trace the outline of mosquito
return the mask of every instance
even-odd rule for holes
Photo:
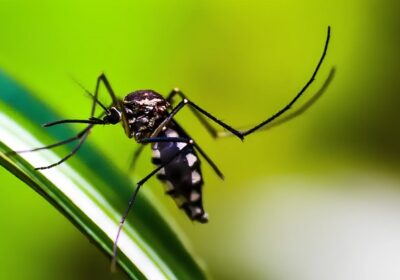
[[[202,192],[203,176],[201,171],[199,154],[207,162],[218,176],[223,179],[223,174],[212,160],[178,123],[174,118],[184,107],[188,107],[213,138],[230,135],[243,140],[247,136],[259,130],[283,123],[302,113],[316,101],[318,95],[286,117],[277,119],[290,109],[303,94],[314,80],[326,55],[330,38],[330,27],[328,26],[327,35],[322,54],[316,67],[310,79],[287,105],[265,120],[247,130],[238,130],[219,119],[192,101],[178,88],[173,89],[166,98],[153,90],[137,90],[127,95],[122,99],[118,99],[105,74],[101,74],[97,80],[94,95],[85,89],[91,96],[93,100],[90,117],[86,119],[66,119],[48,123],[43,126],[47,127],[67,123],[84,123],[88,125],[75,136],[54,144],[34,149],[14,152],[20,153],[37,151],[57,147],[74,141],[78,141],[77,145],[67,155],[57,162],[47,166],[37,167],[37,170],[47,169],[57,166],[71,157],[80,149],[94,126],[99,125],[114,125],[122,123],[126,136],[135,140],[140,145],[133,156],[132,163],[133,165],[136,161],[146,144],[150,144],[152,151],[152,162],[157,167],[137,183],[119,223],[119,227],[114,241],[112,263],[115,267],[117,256],[117,243],[125,221],[135,201],[140,188],[151,178],[155,175],[165,186],[166,192],[186,214],[190,220],[202,223],[208,223],[208,216],[204,209]],[[98,99],[99,89],[102,83],[113,101],[109,107],[104,105]],[[333,76],[333,68],[331,74],[320,91],[321,94]],[[95,111],[99,105],[104,111],[95,118]],[[212,122],[222,127],[226,131],[219,131],[212,126]],[[176,97],[180,99],[179,103],[173,107]]]

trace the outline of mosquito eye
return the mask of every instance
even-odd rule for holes
[[[119,111],[114,107],[112,107],[111,109],[110,107],[109,113],[108,115],[104,117],[104,120],[111,124],[117,124],[121,119],[121,115]]]

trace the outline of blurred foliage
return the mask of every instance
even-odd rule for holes
[[[399,96],[400,82],[398,76],[400,64],[398,26],[399,1],[314,1],[178,1],[70,1],[66,2],[40,1],[0,0],[0,20],[1,24],[0,65],[3,70],[31,90],[62,117],[84,117],[89,115],[90,99],[72,82],[70,75],[91,90],[99,73],[104,70],[120,97],[137,88],[151,88],[165,94],[174,86],[178,86],[200,105],[235,127],[241,127],[261,120],[278,110],[301,88],[310,75],[320,55],[327,25],[332,25],[332,41],[325,64],[305,99],[322,85],[332,65],[337,67],[337,75],[325,94],[306,114],[281,127],[251,136],[242,143],[234,138],[213,141],[187,111],[178,116],[181,123],[206,150],[227,176],[224,182],[219,181],[205,164],[205,206],[210,215],[210,223],[206,225],[192,225],[163,193],[162,188],[142,189],[175,217],[216,279],[241,279],[244,275],[264,279],[271,267],[257,270],[251,265],[256,258],[267,261],[264,254],[254,254],[244,249],[251,238],[251,232],[266,226],[261,222],[254,227],[255,217],[245,215],[257,201],[245,200],[255,196],[260,199],[273,194],[278,187],[267,183],[281,177],[322,177],[326,183],[339,172],[361,171],[388,174],[398,177],[400,147]],[[68,270],[78,274],[78,269],[98,273],[100,265],[95,265],[86,257],[96,255],[79,234],[36,195],[1,170],[1,182],[8,182],[1,190],[2,206],[15,215],[3,232],[10,247],[1,264],[5,279],[23,271],[14,269],[23,264],[14,262],[26,249],[14,232],[32,231],[30,224],[34,222],[38,233],[24,236],[25,242],[40,247],[41,258],[28,258],[23,270],[42,277],[55,278],[50,269],[58,270],[67,269],[61,264],[45,265],[62,244],[63,253],[74,256],[75,267],[71,264]],[[98,127],[88,139],[122,170],[126,171],[135,144],[125,137],[120,127]],[[135,176],[140,177],[150,170],[149,157],[144,154]],[[27,220],[27,209],[31,209],[36,218],[25,225],[16,221]],[[264,189],[251,188],[253,180],[266,182]],[[238,227],[246,230],[240,238],[233,236]],[[18,275],[14,279],[22,279],[24,275]]]

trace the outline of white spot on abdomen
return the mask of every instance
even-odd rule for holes
[[[189,167],[192,167],[197,160],[197,157],[194,155],[190,153],[186,155],[186,157]]]
[[[157,149],[153,149],[152,152],[152,157],[156,159],[159,159],[160,157],[160,151]]]
[[[162,168],[158,171],[158,174],[165,175],[165,170],[166,169]]]
[[[202,211],[199,207],[195,206],[190,206],[191,214],[192,218],[193,218],[201,214],[202,212]]]
[[[182,142],[178,142],[177,145],[178,149],[181,150],[185,147],[186,147],[187,144]]]
[[[195,184],[201,181],[201,177],[199,173],[197,171],[193,171],[192,174],[192,183]]]
[[[200,199],[200,193],[194,190],[193,190],[190,195],[190,201],[193,202],[194,202]]]
[[[178,134],[175,130],[169,129],[167,129],[165,133],[167,137],[176,137],[176,138],[180,136]]]
[[[178,138],[180,137],[178,133],[174,130],[169,128],[165,131],[165,135],[170,138]],[[181,150],[187,145],[187,143],[181,142],[177,142],[176,145],[180,151]]]

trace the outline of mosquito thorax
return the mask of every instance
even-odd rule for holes
[[[123,105],[127,119],[128,129],[125,129],[129,137],[134,137],[136,141],[139,141],[150,136],[154,130],[158,127],[168,114],[168,109],[170,108],[170,104],[159,94],[152,90],[137,90],[127,95],[123,101]]]

